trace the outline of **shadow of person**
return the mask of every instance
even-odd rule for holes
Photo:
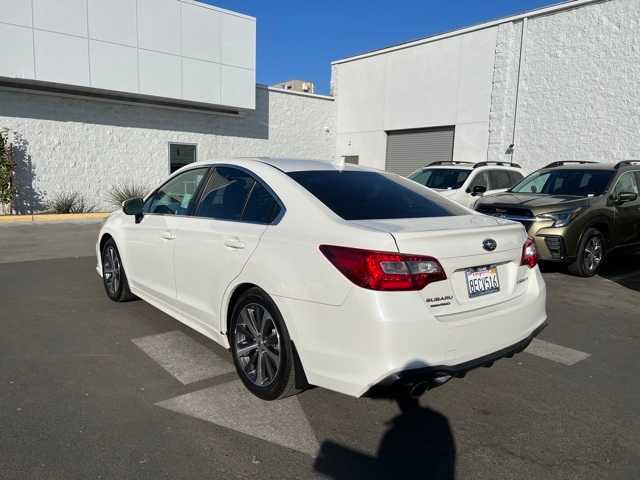
[[[314,470],[328,477],[337,480],[358,479],[389,479],[408,478],[453,480],[455,476],[456,447],[449,423],[446,417],[432,409],[421,406],[418,400],[407,395],[395,398],[401,412],[389,422],[390,428],[384,434],[375,457],[357,451],[330,441],[324,441],[314,465]]]

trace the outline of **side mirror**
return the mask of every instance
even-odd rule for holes
[[[638,194],[631,192],[620,192],[615,196],[615,200],[617,204],[621,204],[637,200],[638,196]]]
[[[471,191],[472,196],[480,196],[484,194],[487,190],[487,187],[482,185],[477,185],[473,187],[472,192]]]
[[[143,216],[143,211],[144,203],[142,198],[132,198],[127,200],[122,203],[123,211],[126,215],[131,215],[136,217],[136,223],[139,223]]]

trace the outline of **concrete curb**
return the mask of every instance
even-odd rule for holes
[[[99,213],[66,214],[46,214],[24,215],[6,215],[0,216],[0,224],[23,223],[56,222],[98,221],[108,217],[111,213],[104,213]]]

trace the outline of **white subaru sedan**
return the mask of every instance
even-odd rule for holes
[[[546,324],[545,285],[538,268],[535,247],[520,224],[479,214],[459,205],[410,180],[378,170],[307,160],[257,158],[188,164],[143,199],[130,199],[102,226],[97,243],[98,273],[102,276],[107,296],[117,302],[139,297],[231,351],[238,375],[248,390],[265,401],[286,397],[311,384],[358,397],[388,387],[400,386],[420,391],[523,350]]]

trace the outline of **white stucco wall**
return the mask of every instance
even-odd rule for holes
[[[640,158],[640,89],[638,84],[640,70],[640,0],[609,0],[527,19],[516,128],[514,161],[530,169],[538,168],[553,160],[592,160],[606,162]],[[511,143],[516,86],[521,22],[500,25],[498,33],[492,100],[489,157],[493,160],[504,159],[504,149]]]
[[[359,155],[361,164],[384,169],[386,160],[386,131],[455,125],[454,160],[479,161],[486,159],[487,151],[493,67],[497,28],[485,29],[364,58],[333,64],[332,88],[336,96],[337,118],[337,155]]]
[[[25,141],[26,158],[20,163],[19,184],[26,193],[32,188],[35,196],[41,196],[41,203],[61,192],[78,192],[99,209],[108,209],[104,195],[114,185],[129,183],[154,186],[169,174],[168,142],[197,143],[199,160],[242,156],[285,156],[327,159],[335,158],[335,120],[333,100],[321,97],[281,92],[259,86],[256,97],[256,110],[244,113],[241,118],[194,112],[104,102],[100,101],[0,90],[0,125],[18,133]],[[32,172],[26,166],[30,161]]]

